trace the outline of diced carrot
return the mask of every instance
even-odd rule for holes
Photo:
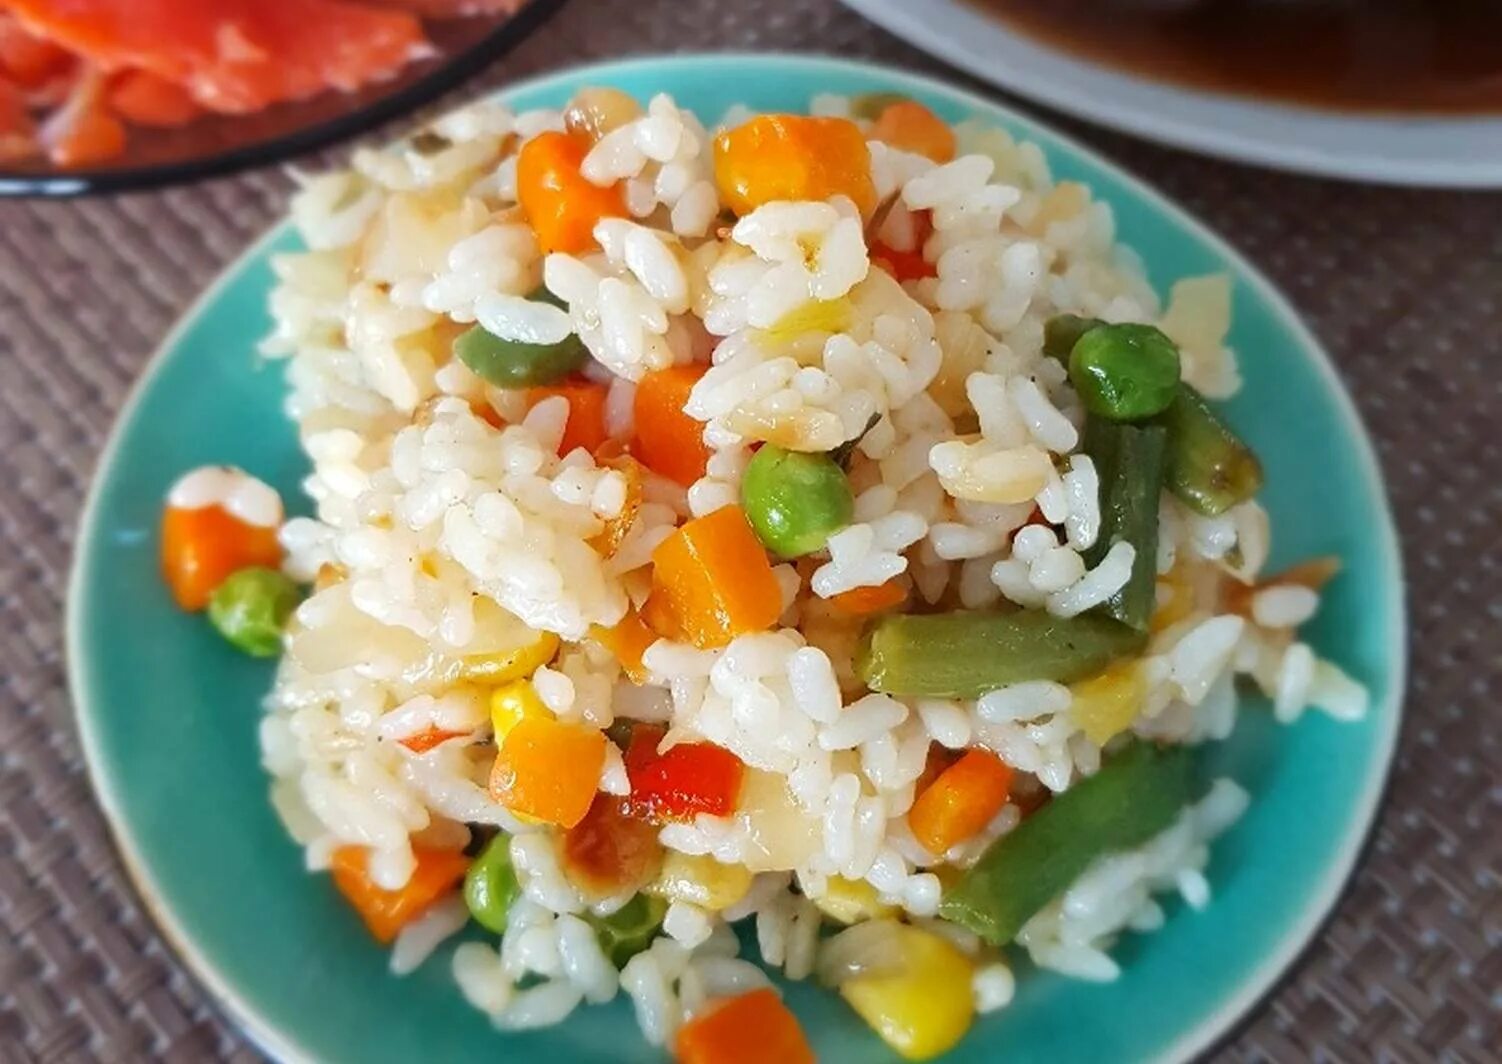
[[[683,641],[684,633],[665,593],[655,593],[650,595],[642,605],[640,615],[643,622],[656,636],[675,641]]]
[[[594,451],[597,463],[620,472],[626,483],[625,499],[620,510],[616,515],[605,520],[603,530],[591,540],[591,545],[604,557],[609,558],[615,554],[636,520],[643,501],[644,480],[642,464],[628,454],[607,458],[604,453],[614,441],[606,440]]]
[[[891,103],[884,108],[871,128],[871,138],[901,150],[923,155],[940,164],[953,160],[956,153],[956,139],[952,128],[924,105],[916,101],[904,99]]]
[[[773,989],[764,987],[732,998],[697,1015],[679,1028],[674,1047],[677,1064],[814,1064],[815,1057],[796,1018]]]
[[[108,91],[108,101],[111,108],[121,116],[133,122],[148,126],[173,127],[186,124],[204,111],[181,85],[144,70],[126,71],[116,79]]]
[[[583,725],[540,716],[525,716],[506,735],[491,772],[488,789],[495,800],[513,812],[565,827],[571,827],[583,820],[595,796],[605,758],[607,740],[603,733]]]
[[[980,833],[1005,804],[1013,775],[1012,768],[988,751],[976,748],[968,751],[957,761],[946,769],[924,790],[919,793],[908,814],[909,825],[916,839],[933,854],[942,855],[955,845]]]
[[[444,730],[434,726],[430,726],[421,732],[399,740],[401,745],[416,753],[425,753],[445,741],[467,734],[466,732]]]
[[[557,384],[529,389],[527,394],[529,407],[553,396],[561,396],[568,402],[569,410],[564,433],[557,452],[561,457],[580,447],[592,452],[607,439],[605,423],[606,386],[580,377],[571,377]]]
[[[861,616],[882,611],[901,604],[907,598],[907,590],[899,579],[893,578],[880,585],[858,587],[831,597],[830,604],[841,612],[851,616]]]
[[[522,146],[517,161],[517,197],[544,253],[583,251],[595,246],[594,227],[604,217],[624,217],[627,213],[623,194],[618,184],[600,187],[587,180],[579,170],[592,145],[588,138],[559,131],[548,131],[533,137]]]
[[[21,87],[30,88],[42,85],[65,71],[74,61],[71,53],[48,39],[32,34],[11,16],[0,13],[0,75]]]
[[[178,605],[185,610],[196,611],[206,607],[213,592],[224,579],[238,570],[254,566],[278,567],[282,554],[275,529],[242,521],[217,505],[189,509],[169,506],[164,512],[161,536],[161,559],[164,577]]]
[[[782,612],[782,593],[765,551],[739,506],[731,505],[686,523],[654,549],[653,596],[665,595],[664,607],[692,644],[701,648],[724,646],[739,634],[763,630],[773,625]]]
[[[390,943],[404,926],[419,916],[451,890],[464,875],[470,860],[460,852],[413,847],[416,865],[407,883],[395,890],[388,890],[375,884],[368,873],[369,851],[361,846],[346,846],[335,850],[331,857],[331,874],[336,887],[357,911],[373,936],[381,943]]]
[[[643,663],[644,653],[659,637],[636,610],[629,610],[619,623],[610,628],[597,627],[592,634],[611,651],[632,683],[640,685],[647,682],[648,672]]]
[[[876,191],[871,175],[871,159],[865,136],[856,124],[845,118],[766,113],[716,136],[713,149],[715,178],[722,200],[736,215],[744,215],[764,204],[775,201],[826,200],[836,195],[846,195],[864,215],[876,207]]]
[[[710,452],[703,439],[704,423],[687,414],[684,409],[694,385],[709,368],[700,363],[676,366],[646,374],[636,386],[633,409],[636,438],[636,453],[648,468],[686,487],[704,475]]]
[[[699,814],[726,816],[735,811],[746,768],[742,761],[728,750],[708,742],[679,742],[660,754],[657,749],[666,732],[659,726],[640,724],[633,729],[624,759],[630,785],[629,809],[634,815],[653,820],[691,820]]]
[[[643,819],[630,815],[622,799],[600,794],[595,799],[584,819],[563,833],[561,855],[563,865],[570,881],[594,896],[620,895],[640,888],[655,878],[662,865],[664,850],[658,839],[658,828]]]

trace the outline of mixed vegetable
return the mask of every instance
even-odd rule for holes
[[[1099,478],[1100,531],[1081,559],[1095,569],[1122,543],[1133,548],[1130,578],[1104,603],[1067,617],[1036,608],[961,610],[954,599],[918,605],[908,575],[840,591],[816,603],[813,615],[861,633],[843,690],[915,699],[971,699],[1029,680],[1071,685],[1073,719],[1104,754],[1101,769],[1053,798],[981,744],[950,751],[934,745],[905,817],[913,839],[945,871],[941,915],[1001,947],[1101,855],[1137,845],[1165,829],[1195,796],[1187,753],[1126,739],[1148,692],[1138,655],[1175,605],[1158,573],[1160,503],[1166,490],[1197,514],[1214,517],[1251,498],[1262,484],[1258,460],[1181,375],[1179,349],[1155,327],[1063,315],[1046,322],[1043,351],[1063,364],[1085,411],[1080,445]],[[663,826],[737,815],[769,780],[787,802],[781,782],[722,747],[653,722],[618,719],[607,731],[551,712],[541,672],[561,651],[555,634],[535,634],[455,668],[488,699],[488,730],[427,729],[398,741],[419,756],[457,738],[484,752],[489,796],[519,819],[551,830],[568,880],[591,900],[627,898],[606,915],[587,915],[607,958],[620,967],[650,945],[673,902],[722,913],[752,890],[752,869],[663,848]],[[855,440],[829,452],[759,444],[744,468],[737,501],[680,522],[651,551],[650,581],[616,624],[589,632],[633,684],[648,683],[651,647],[664,638],[709,650],[775,627],[789,607],[791,575],[802,593],[831,539],[855,521],[856,491],[849,473]],[[684,364],[644,373],[633,386],[631,432],[610,436],[606,386],[585,374],[589,357],[579,336],[501,337],[476,324],[453,340],[453,355],[490,386],[524,393],[527,407],[562,400],[568,409],[558,455],[583,451],[624,475],[627,503],[588,542],[607,559],[623,546],[644,500],[666,483],[685,489],[706,475],[711,453],[687,400],[708,367]],[[945,938],[903,920],[870,884],[830,876],[812,899],[829,919],[869,930],[883,960],[825,974],[852,1008],[901,1055],[922,1060],[951,1048],[973,1021],[976,961]],[[162,522],[163,568],[182,608],[203,609],[228,641],[255,656],[276,654],[300,592],[281,572],[275,525],[247,519],[234,485],[175,493]],[[737,216],[771,201],[848,197],[866,217],[878,212],[866,132],[846,119],[764,114],[714,139],[714,171],[721,198]],[[477,835],[472,854],[418,848],[414,874],[396,891],[378,886],[365,849],[345,846],[330,861],[334,883],[381,942],[457,890],[479,927],[500,935],[522,891],[509,834]],[[522,145],[516,170],[519,203],[543,251],[589,249],[599,219],[627,215],[622,189],[585,180],[580,170],[588,149],[636,106],[603,92],[571,105],[564,130],[538,134]],[[794,1017],[771,990],[754,990],[700,1011],[679,1028],[674,1052],[688,1064],[814,1059]],[[877,139],[942,162],[956,154],[951,128],[911,99],[863,99]],[[872,259],[903,281],[932,275],[931,263],[873,246]],[[975,855],[1008,805],[1022,818],[962,871],[953,871],[956,847]],[[542,287],[528,298],[542,307],[563,305]],[[1327,579],[1311,572],[1287,577],[1295,583]],[[849,307],[820,307],[810,313],[845,315]]]
[[[302,595],[296,584],[279,570],[283,554],[277,536],[282,518],[282,504],[274,489],[233,467],[206,466],[183,475],[169,493],[160,529],[160,560],[164,580],[177,606],[188,612],[206,611],[210,623],[230,644],[255,657],[272,657],[280,652],[284,627]]]

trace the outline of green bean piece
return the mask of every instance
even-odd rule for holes
[[[603,951],[615,967],[621,968],[633,957],[648,947],[660,928],[667,909],[667,902],[659,897],[638,893],[622,907],[607,917],[592,916],[586,917],[595,928],[597,937]]]
[[[1159,509],[1165,464],[1166,430],[1157,425],[1139,426],[1088,416],[1081,446],[1094,464],[1100,484],[1099,493],[1101,520],[1097,541],[1082,555],[1092,569],[1119,542],[1131,543],[1136,553],[1128,582],[1102,606],[1106,613],[1134,629],[1145,632],[1155,608]]]
[[[1157,421],[1167,429],[1165,484],[1177,498],[1199,514],[1213,517],[1254,496],[1263,484],[1263,470],[1255,454],[1210,408],[1203,398],[1189,386],[1181,385],[1176,399]]]
[[[1011,941],[1032,916],[1070,886],[1097,857],[1138,846],[1169,827],[1192,798],[1191,756],[1186,747],[1164,750],[1140,741],[1116,754],[1094,775],[1081,780],[1027,818],[1011,832],[997,840],[942,898],[939,915],[972,931],[988,942],[999,946]]]
[[[473,372],[487,382],[498,387],[516,389],[553,384],[567,376],[585,363],[588,351],[576,333],[571,333],[558,343],[536,344],[500,338],[477,324],[456,338],[452,347],[455,356]],[[538,288],[528,298],[562,307],[567,306],[545,288]]]
[[[250,567],[233,572],[212,593],[207,610],[209,619],[217,631],[235,647],[254,657],[271,657],[280,653],[284,626],[302,596],[295,582],[276,570],[262,567]]]
[[[788,451],[769,443],[759,449],[745,468],[741,488],[742,506],[751,525],[763,545],[782,558],[794,558],[822,549],[830,536],[851,522],[854,511],[854,496],[841,466],[827,454]]]
[[[1043,353],[1067,365],[1072,351],[1079,339],[1092,330],[1106,323],[1100,319],[1070,314],[1061,314],[1050,319],[1045,323],[1044,330]]]
[[[521,889],[509,852],[510,836],[503,832],[495,835],[472,862],[465,875],[463,891],[465,902],[473,919],[487,930],[500,934],[506,930],[509,908],[521,895]]]
[[[856,659],[856,673],[871,689],[893,695],[971,698],[1010,684],[1034,680],[1072,681],[1094,674],[1114,660],[1139,650],[1145,640],[1142,634],[1106,616],[1084,614],[1070,618],[1057,617],[1036,609],[1010,613],[970,612],[886,616],[869,630]]]
[[[1088,413],[1118,421],[1142,420],[1161,413],[1174,401],[1180,380],[1180,356],[1177,348],[1167,336],[1153,326],[1137,324],[1106,324],[1089,330],[1074,344],[1068,362],[1070,380]]]

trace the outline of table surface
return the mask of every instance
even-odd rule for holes
[[[1375,438],[1398,518],[1411,588],[1413,673],[1394,781],[1374,842],[1343,904],[1299,968],[1221,1052],[1224,1060],[1498,1060],[1502,1039],[1502,755],[1495,699],[1502,696],[1502,664],[1495,633],[1502,620],[1502,463],[1495,433],[1502,418],[1502,195],[1372,188],[1260,171],[1154,146],[1059,118],[1056,122],[1177,199],[1240,247],[1284,289],[1329,348]],[[113,417],[159,339],[211,278],[284,209],[290,180],[276,169],[170,191],[67,202],[0,202],[0,665],[0,1061],[259,1060],[166,946],[127,881],[89,787],[66,691],[62,631],[66,576],[82,498]],[[733,48],[822,51],[934,72],[942,67],[829,0],[721,4],[708,0],[572,0],[529,40],[461,94],[563,65],[650,51]]]

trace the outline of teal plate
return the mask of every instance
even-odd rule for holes
[[[388,975],[385,957],[323,878],[308,875],[268,804],[255,742],[260,700],[272,681],[272,665],[238,656],[202,620],[174,609],[157,576],[155,529],[163,493],[182,470],[207,462],[239,464],[295,499],[306,465],[282,411],[282,369],[256,360],[254,345],[268,330],[269,256],[297,244],[282,224],[233,265],[168,338],[119,419],[83,519],[69,601],[69,659],[78,720],[96,789],[139,892],[185,960],[267,1052],[278,1059],[377,1062],[515,1060],[661,1060],[637,1035],[626,1001],[580,1010],[558,1029],[501,1035],[463,1001],[449,976],[446,951],[405,980]],[[1346,562],[1307,638],[1370,688],[1373,709],[1365,721],[1343,724],[1311,712],[1293,727],[1276,728],[1264,712],[1248,712],[1233,739],[1204,753],[1208,772],[1236,777],[1253,795],[1248,814],[1213,848],[1211,906],[1198,913],[1176,906],[1160,933],[1126,936],[1116,950],[1125,975],[1109,986],[1076,982],[1021,967],[1015,1004],[978,1022],[951,1059],[1023,1061],[1179,1060],[1204,1051],[1233,1028],[1291,965],[1337,903],[1377,811],[1397,735],[1405,666],[1404,605],[1396,537],[1372,448],[1327,358],[1282,297],[1233,250],[1162,197],[1082,147],[1015,113],[928,79],[825,58],[717,55],[640,59],[551,75],[503,94],[516,107],[559,106],[582,84],[615,85],[640,98],[665,90],[711,121],[736,101],[764,110],[800,110],[816,92],[896,91],[914,96],[951,121],[978,115],[1042,146],[1058,177],[1085,181],[1116,210],[1121,238],[1140,252],[1158,289],[1185,275],[1228,269],[1234,278],[1234,331],[1246,383],[1229,413],[1266,463],[1275,541],[1273,568],[1313,555],[1337,554]],[[808,984],[786,989],[822,1061],[888,1060],[890,1053],[834,995]]]

